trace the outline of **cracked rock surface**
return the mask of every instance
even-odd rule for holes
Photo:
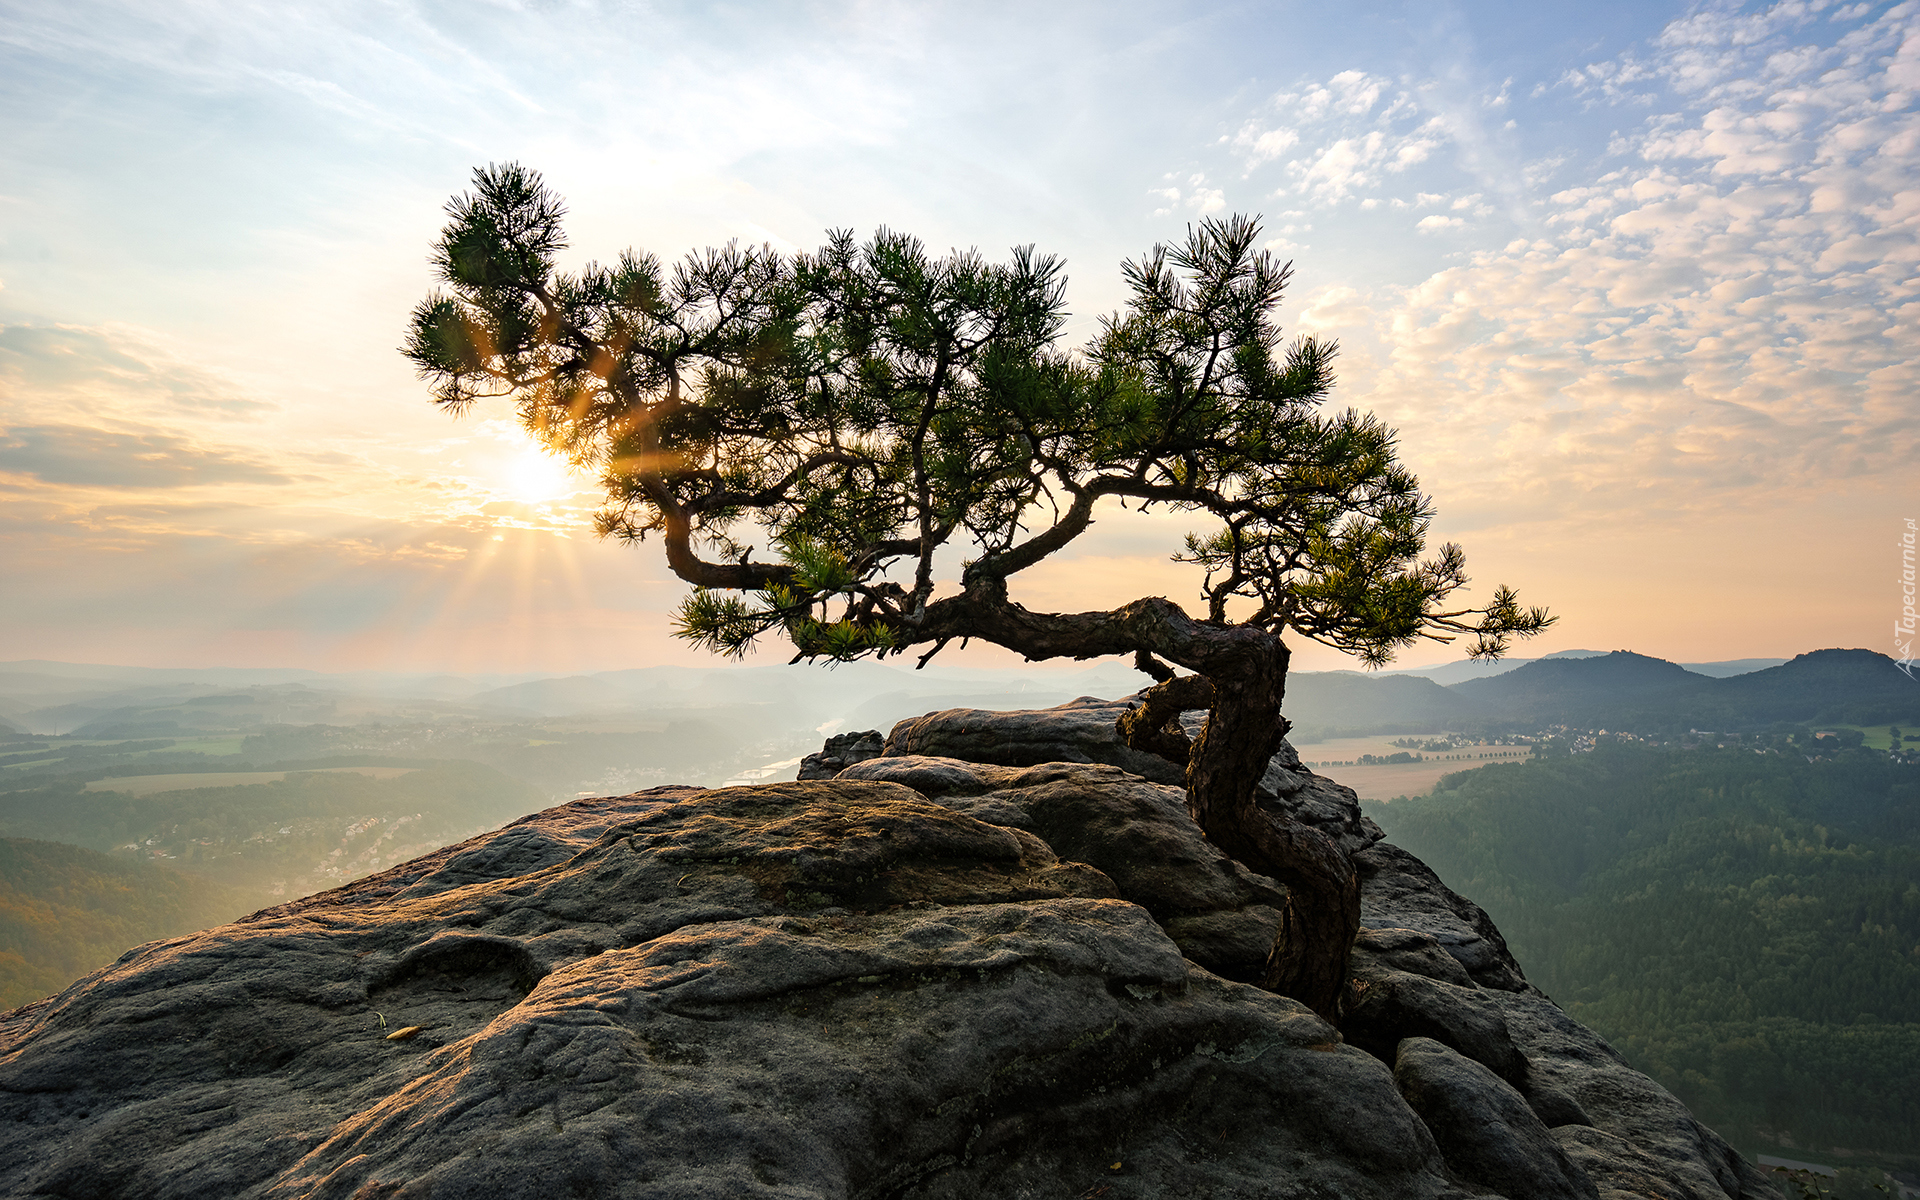
[[[944,710],[897,723],[881,748],[883,755],[951,758],[970,763],[1022,767],[1061,762],[1115,766],[1149,781],[1184,788],[1185,769],[1157,755],[1127,747],[1118,732],[1117,721],[1134,704],[1084,697],[1054,708],[1028,711]],[[1291,744],[1283,739],[1257,789],[1262,808],[1323,830],[1351,855],[1385,836],[1376,823],[1361,814],[1354,792],[1306,769]],[[1189,711],[1182,718],[1187,734],[1195,737],[1204,723],[1204,714]],[[824,754],[836,750],[831,739]]]
[[[1483,913],[1361,822],[1351,791],[1280,763],[1290,788],[1268,793],[1359,848],[1367,925],[1357,945],[1349,1037],[1299,1005],[1241,983],[1265,958],[1283,889],[1215,852],[1187,819],[1180,790],[1085,756],[1000,764],[897,751],[821,780],[718,790],[672,788],[566,804],[364,880],[191,936],[143,946],[53,998],[0,1015],[0,1194],[29,1197],[764,1197],[1449,1198],[1512,1196],[1551,1179],[1555,1195],[1771,1199],[1770,1185],[1663,1091],[1530,987]]]
[[[1396,1092],[1390,1072],[1301,1006],[1200,969],[1101,869],[1059,857],[1035,832],[966,815],[894,782],[841,779],[706,792],[677,789],[569,804],[387,873],[190,937],[145,946],[58,996],[0,1017],[0,1190],[11,1196],[504,1197],[877,1197],[1106,1195],[1460,1197],[1430,1136]],[[1156,903],[1251,898],[1260,886],[1223,866],[1190,896],[1155,895]],[[1112,772],[1117,825],[1136,812],[1138,779]]]

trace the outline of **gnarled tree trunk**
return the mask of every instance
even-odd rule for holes
[[[1349,858],[1328,835],[1296,822],[1275,819],[1256,804],[1256,787],[1285,730],[1280,714],[1288,652],[1278,638],[1240,661],[1217,665],[1211,675],[1167,678],[1144,693],[1142,706],[1122,720],[1121,731],[1135,747],[1164,753],[1176,748],[1169,736],[1181,710],[1208,708],[1208,722],[1186,755],[1189,810],[1208,838],[1242,864],[1278,880],[1288,888],[1288,900],[1262,982],[1265,988],[1301,1001],[1329,1020],[1336,1020],[1359,916],[1358,876]]]
[[[1302,1002],[1327,1019],[1335,1021],[1359,918],[1358,878],[1352,862],[1330,837],[1303,824],[1271,816],[1256,804],[1256,788],[1283,734],[1281,709],[1289,652],[1277,635],[1261,629],[1195,620],[1168,599],[1151,597],[1104,613],[1036,614],[1006,598],[1004,580],[973,576],[964,594],[933,603],[912,642],[979,637],[1024,654],[1030,661],[1056,657],[1090,658],[1134,651],[1143,665],[1154,655],[1195,671],[1195,676],[1165,678],[1146,693],[1144,706],[1122,730],[1130,744],[1179,760],[1186,738],[1178,729],[1179,711],[1205,707],[1210,714],[1200,735],[1185,754],[1189,811],[1210,841],[1249,868],[1287,886],[1289,898],[1262,985]]]

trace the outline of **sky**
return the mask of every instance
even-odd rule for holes
[[[504,408],[449,418],[398,352],[410,310],[434,285],[427,252],[474,167],[515,160],[539,170],[569,204],[570,267],[636,247],[669,258],[732,239],[805,250],[834,228],[893,228],[997,258],[1028,242],[1067,259],[1070,344],[1124,300],[1119,265],[1208,215],[1261,214],[1264,245],[1296,265],[1281,325],[1340,341],[1338,405],[1380,413],[1438,509],[1433,538],[1465,546],[1476,602],[1505,582],[1561,619],[1518,653],[1622,648],[1683,662],[1789,655],[1836,645],[1895,652],[1902,533],[1920,512],[1920,4],[1906,3],[1060,3],[503,3],[0,0],[0,657],[163,666],[561,672],[712,661],[666,634],[681,594],[656,550],[596,541],[587,523],[598,493],[531,448]],[[1023,576],[1014,597],[1035,608],[1089,610],[1156,593],[1197,604],[1195,569],[1170,562],[1186,521],[1110,510],[1073,549]],[[1297,670],[1357,665],[1294,637]],[[1459,649],[1421,644],[1399,666],[1449,662]],[[1013,656],[976,646],[952,665],[1012,663]]]

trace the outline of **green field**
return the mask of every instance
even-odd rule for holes
[[[138,763],[160,766],[191,763],[219,767],[207,760],[233,756],[240,752],[244,739],[238,734],[182,739],[98,739],[63,736],[31,737],[17,734],[0,743],[0,778],[86,771],[100,773]]]
[[[249,772],[204,771],[88,779],[66,776],[0,793],[0,835],[58,842],[167,866],[239,889],[254,907],[332,887],[467,837],[546,806],[537,790],[484,765],[456,760],[348,760],[264,763],[265,770]]]
[[[1407,735],[1380,734],[1371,736],[1321,740],[1294,745],[1302,761],[1320,775],[1353,789],[1361,799],[1382,800],[1426,794],[1445,776],[1478,766],[1526,761],[1533,756],[1531,746],[1475,743],[1439,750],[1410,749],[1396,743],[1408,740]],[[1355,764],[1364,754],[1383,759],[1399,753],[1418,755],[1419,762]],[[1422,735],[1422,741],[1446,735]]]
[[[132,756],[102,759],[101,748],[56,743],[94,766],[52,777],[0,777],[0,829],[0,846],[0,1006],[19,1004],[56,990],[140,941],[184,933],[379,871],[545,807],[539,791],[483,764],[456,760],[371,760],[365,756],[258,763],[260,770],[211,771],[206,756],[180,756],[176,773],[107,776]]]
[[[1825,726],[1821,728],[1857,730],[1863,734],[1863,746],[1869,749],[1884,750],[1903,748],[1920,752],[1920,721],[1908,725],[1878,726]],[[1890,732],[1898,728],[1904,737],[1898,746],[1894,742]],[[1911,738],[1903,735],[1917,735]]]
[[[236,756],[242,752],[245,734],[235,733],[203,737],[177,738],[170,750],[181,753],[195,753],[218,757]]]
[[[230,772],[204,772],[115,777],[87,782],[85,790],[91,792],[116,792],[136,796],[145,796],[163,792],[227,787],[280,782],[285,780],[291,771],[234,771]],[[413,767],[377,766],[316,767],[317,772],[343,772],[360,774],[378,779],[390,779],[420,769]]]
[[[26,772],[34,768],[46,766],[64,761],[65,755],[31,759],[25,761],[9,763],[0,766],[0,770]]]

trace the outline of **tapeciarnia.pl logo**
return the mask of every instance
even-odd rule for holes
[[[1907,518],[1901,541],[1902,563],[1900,578],[1902,594],[1901,614],[1894,623],[1895,645],[1897,653],[1896,666],[1908,675],[1910,679],[1914,678],[1914,644],[1916,628],[1916,519]]]

